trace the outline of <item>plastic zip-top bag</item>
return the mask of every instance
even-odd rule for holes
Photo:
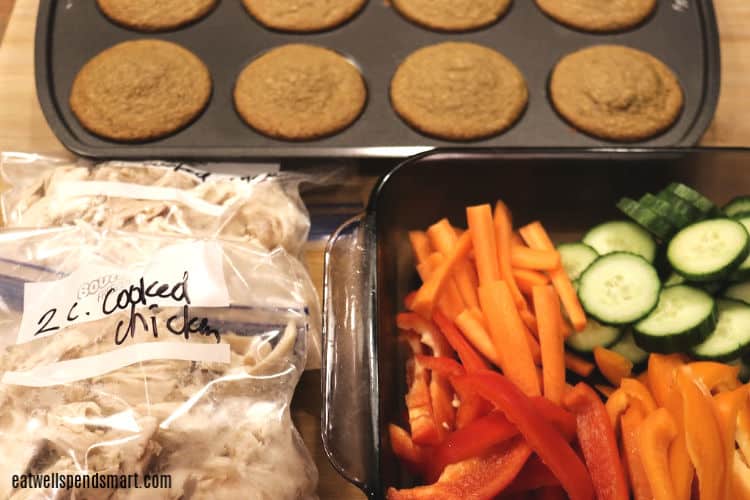
[[[318,472],[291,421],[289,403],[305,363],[309,329],[317,327],[317,298],[307,273],[299,261],[280,248],[269,250],[256,241],[237,242],[113,231],[82,225],[49,229],[4,231],[0,237],[0,498],[171,499],[290,499],[314,497]]]
[[[83,222],[102,228],[154,233],[210,237],[240,241],[257,241],[269,250],[281,246],[294,255],[299,255],[310,230],[309,216],[299,195],[298,185],[308,178],[302,173],[278,172],[278,165],[237,165],[237,175],[211,173],[196,166],[159,162],[106,162],[97,164],[81,161],[73,163],[24,153],[4,153],[0,158],[0,181],[11,188],[0,195],[0,202],[8,227],[52,227]],[[231,170],[231,164],[222,168]]]

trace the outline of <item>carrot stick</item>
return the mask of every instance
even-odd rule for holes
[[[533,314],[529,310],[525,308],[519,309],[519,314],[522,320],[530,332],[538,339],[538,324],[537,320]]]
[[[577,294],[564,268],[560,267],[549,272],[550,279],[558,293],[573,326],[578,331],[582,331],[586,325],[586,316],[578,299]],[[555,248],[547,233],[543,227],[539,222],[534,222],[520,229],[520,233],[522,237],[531,248],[554,251]]]
[[[437,296],[437,307],[447,316],[452,319],[456,317],[464,309],[464,305],[456,285],[454,281],[449,278],[443,288],[443,291]],[[428,281],[434,272],[444,261],[443,256],[439,253],[433,253],[426,261],[416,267],[420,277],[424,282]],[[414,310],[414,302],[416,299],[416,293],[411,302],[411,306],[410,310]]]
[[[536,396],[541,395],[539,379],[536,370],[528,338],[530,336],[519,316],[508,285],[503,281],[499,280],[479,287],[479,298],[484,313],[488,320],[491,337],[496,348],[501,354],[502,367],[504,374],[525,393],[530,396]]]
[[[549,279],[546,275],[536,271],[524,269],[513,269],[513,276],[521,292],[528,295],[532,295],[532,290],[534,286],[544,285],[550,282]]]
[[[489,365],[485,361],[474,349],[467,341],[466,339],[451,321],[439,312],[436,312],[433,319],[440,329],[448,342],[458,355],[467,372],[471,372],[484,369],[489,369]]]
[[[565,365],[567,369],[583,377],[588,377],[594,371],[595,365],[573,354],[566,352],[565,355]]]
[[[496,238],[498,264],[500,273],[500,277],[504,280],[510,289],[513,299],[518,307],[524,309],[528,307],[525,300],[518,287],[513,276],[511,262],[511,240],[513,232],[510,212],[507,207],[502,201],[497,201],[494,214],[494,222]]]
[[[511,237],[511,243],[513,247],[518,246],[526,247],[528,248],[521,237],[518,233],[519,232],[513,232],[512,236]]]
[[[491,210],[489,204],[467,207],[466,211],[469,228],[473,243],[479,281],[480,285],[484,285],[489,284],[500,279],[500,273],[497,256],[497,246],[495,233]]]
[[[422,231],[409,231],[409,238],[416,261],[418,264],[425,261],[433,251],[426,233]]]
[[[488,327],[486,318],[479,307],[473,307],[475,308],[470,308],[469,311],[479,323],[483,326],[485,330],[488,330]]]
[[[456,265],[455,274],[454,278],[463,300],[467,307],[478,307],[479,304],[476,290],[477,286],[477,280],[474,268],[469,262],[467,258],[463,258]],[[456,244],[458,240],[455,230],[451,225],[448,220],[444,218],[439,221],[428,228],[427,235],[433,248],[440,252],[444,255],[448,255]]]
[[[523,246],[513,246],[511,249],[511,264],[514,268],[518,268],[532,270],[555,270],[561,266],[560,254],[555,251],[543,250],[530,248]]]
[[[479,321],[471,311],[465,310],[455,318],[455,323],[467,339],[477,350],[494,364],[499,367],[501,367],[500,357],[485,328],[481,321]]]
[[[427,280],[418,291],[413,304],[414,310],[426,318],[430,318],[434,309],[437,298],[444,284],[450,280],[447,279],[458,262],[467,255],[472,246],[472,231],[467,231],[458,241],[451,253],[445,256],[443,262],[438,266]]]
[[[622,379],[631,375],[633,367],[633,363],[629,360],[620,354],[602,347],[598,346],[593,351],[596,364],[602,374],[609,382],[615,386],[619,386]]]
[[[560,304],[557,294],[551,286],[545,285],[533,288],[533,302],[538,323],[542,362],[544,397],[557,404],[561,404],[565,391],[565,374],[564,345],[560,330],[560,321],[558,317],[560,313]]]

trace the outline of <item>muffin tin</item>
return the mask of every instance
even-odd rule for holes
[[[203,19],[177,30],[154,34],[140,33],[115,25],[100,12],[94,0],[41,0],[37,26],[35,64],[38,97],[49,124],[64,145],[79,155],[96,158],[137,159],[149,158],[215,160],[219,159],[352,158],[400,158],[437,147],[616,147],[622,144],[600,140],[575,130],[555,113],[547,97],[547,81],[556,62],[566,54],[587,46],[608,43],[627,45],[649,52],[667,64],[678,76],[685,94],[685,106],[677,122],[662,135],[628,146],[651,147],[687,146],[696,144],[711,121],[717,102],[720,83],[720,60],[716,21],[711,0],[684,2],[660,1],[655,13],[638,28],[616,34],[598,35],[576,31],[555,22],[540,11],[532,0],[515,0],[508,13],[495,24],[476,31],[458,34],[431,31],[407,21],[383,0],[371,0],[351,21],[326,32],[307,34],[282,33],[265,28],[249,15],[239,0],[221,0],[217,7]],[[176,42],[197,54],[208,66],[213,78],[213,95],[207,108],[193,124],[169,137],[142,143],[117,143],[100,138],[83,129],[70,110],[68,98],[74,77],[87,61],[106,48],[125,40],[155,38]],[[389,102],[389,82],[401,61],[419,47],[446,41],[470,41],[497,49],[517,64],[529,84],[529,105],[518,123],[505,133],[483,140],[459,143],[430,138],[410,128],[396,115]],[[308,43],[328,47],[349,57],[361,70],[368,87],[368,102],[362,115],[352,126],[335,135],[314,141],[294,142],[272,139],[252,130],[240,119],[234,108],[232,93],[237,76],[250,60],[267,50],[288,43]]]

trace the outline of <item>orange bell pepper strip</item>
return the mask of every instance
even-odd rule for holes
[[[464,375],[466,371],[463,366],[453,359],[441,356],[432,356],[420,354],[415,355],[415,360],[426,369],[448,378],[458,376]]]
[[[490,499],[501,493],[515,478],[521,470],[531,454],[529,444],[518,438],[500,445],[490,453],[483,456],[470,459],[447,466],[436,483],[405,490],[387,489],[387,500],[454,500],[463,498]]]
[[[479,304],[476,289],[478,286],[478,280],[473,265],[470,264],[468,258],[463,258],[457,263],[454,276],[457,287],[463,300],[467,307],[478,307]],[[427,236],[433,248],[444,255],[448,255],[457,243],[459,238],[448,220],[444,218],[439,221],[428,228],[427,232]]]
[[[721,439],[721,432],[716,418],[710,394],[704,393],[694,379],[689,367],[681,367],[677,373],[677,384],[683,399],[683,418],[688,452],[698,477],[700,496],[701,500],[717,500],[723,498],[723,483],[726,479],[727,466]]]
[[[501,354],[502,370],[524,393],[530,396],[541,395],[540,384],[528,339],[530,335],[519,316],[508,285],[502,281],[496,281],[479,287],[479,296],[483,312],[487,317],[494,346]]]
[[[567,369],[582,377],[587,377],[591,375],[595,369],[595,365],[578,356],[568,352],[565,352],[565,365]]]
[[[622,379],[631,375],[633,367],[633,363],[629,360],[620,354],[602,347],[596,347],[593,352],[595,361],[599,370],[609,382],[618,387]]]
[[[511,255],[510,262],[513,267],[522,269],[544,271],[549,270],[553,270],[561,266],[561,259],[559,253],[555,251],[535,249],[523,246],[513,246],[511,249]]]
[[[736,435],[736,441],[741,453],[746,463],[750,464],[750,405],[742,407],[738,412]]]
[[[454,353],[453,349],[444,337],[437,326],[431,321],[427,320],[415,313],[399,313],[396,317],[396,321],[397,327],[401,330],[413,332],[419,339],[421,343],[430,348],[435,356],[441,356],[452,357]]]
[[[417,265],[426,261],[429,256],[433,251],[429,240],[425,232],[419,231],[410,231],[408,235]]]
[[[409,311],[413,311],[413,302],[416,296],[416,291],[414,291],[407,294],[404,298],[404,304],[405,308]]]
[[[469,229],[473,243],[475,259],[480,286],[499,280],[501,277],[497,256],[498,254],[495,229],[490,205],[485,204],[477,206],[467,207],[466,212]]]
[[[477,350],[499,368],[501,365],[500,357],[483,324],[477,319],[475,315],[468,310],[464,310],[455,320],[456,324],[466,338]]]
[[[594,387],[596,390],[608,399],[609,399],[616,390],[614,387],[607,385],[599,384],[595,384]]]
[[[422,476],[426,473],[426,464],[428,463],[429,449],[415,444],[407,431],[391,423],[388,427],[391,448],[395,456],[399,458],[406,466],[411,473]]]
[[[538,319],[542,366],[543,392],[546,398],[556,404],[560,404],[566,391],[565,380],[564,343],[560,329],[560,304],[557,294],[551,286],[540,286],[533,289],[533,301],[536,315]]]
[[[540,286],[548,284],[550,282],[548,277],[542,273],[534,271],[522,269],[513,269],[513,276],[521,292],[529,296],[531,296],[534,286]]]
[[[638,449],[654,500],[675,500],[676,496],[672,477],[670,471],[668,452],[669,446],[677,435],[676,423],[666,408],[659,408],[646,417],[642,423],[637,437]]]
[[[455,318],[464,308],[464,304],[456,284],[452,277],[448,277],[441,290],[436,297],[436,303],[437,309],[441,311],[449,318]],[[428,257],[426,261],[417,266],[417,270],[420,277],[425,284],[433,275],[436,269],[440,267],[444,261],[442,254],[438,253],[433,253]],[[412,301],[410,310],[415,310],[418,290]]]
[[[722,363],[706,361],[701,361],[689,363],[694,378],[700,380],[706,387],[710,393],[729,391],[736,389],[741,385],[738,379],[739,371],[739,366],[734,366]]]
[[[586,326],[586,316],[581,305],[576,292],[565,270],[561,266],[556,269],[548,272],[550,278],[555,288],[560,296],[561,300],[571,322],[576,331],[582,331]],[[530,247],[543,250],[556,251],[555,247],[544,228],[538,221],[525,226],[519,230],[522,237]]]
[[[618,446],[613,427],[603,403],[595,391],[584,383],[579,383],[569,392],[565,395],[564,402],[565,407],[576,415],[578,441],[581,447],[595,491],[598,500],[630,500],[629,489],[620,457]]]
[[[438,297],[444,286],[454,269],[457,263],[467,256],[472,247],[472,239],[471,231],[467,231],[459,239],[450,254],[444,256],[442,263],[434,270],[426,282],[424,282],[418,291],[413,304],[414,310],[424,317],[428,318],[431,317]]]
[[[649,414],[654,411],[657,407],[656,403],[649,391],[642,383],[635,379],[631,378],[622,379],[620,388],[613,392],[611,396],[607,399],[606,406],[611,422],[616,428],[623,413],[629,408],[634,406],[645,415]]]
[[[512,245],[511,243],[513,231],[510,211],[501,200],[496,203],[494,214],[494,224],[496,239],[498,266],[500,277],[508,286],[515,302],[519,309],[527,310],[528,306],[515,281],[513,274],[513,268],[511,263],[512,255]]]
[[[691,487],[694,475],[694,469],[688,453],[683,415],[682,397],[677,387],[676,373],[685,363],[684,357],[677,354],[668,355],[656,354],[650,354],[647,373],[650,390],[659,406],[667,408],[677,425],[677,435],[669,451],[669,461],[672,474],[676,500],[689,500],[691,495]]]
[[[462,379],[483,397],[495,405],[518,429],[532,449],[555,475],[572,500],[592,500],[595,494],[588,471],[577,455],[559,432],[541,416],[529,398],[506,377],[494,372],[485,371],[474,374],[468,374]]]
[[[733,457],[731,477],[732,483],[732,500],[750,500],[750,469],[744,460],[741,454],[738,450],[733,450]]]
[[[715,409],[721,435],[729,479],[724,481],[724,490],[723,499],[732,500],[733,481],[731,478],[733,466],[736,433],[738,416],[740,409],[748,404],[748,388],[743,386],[733,391],[720,393],[713,397],[714,409]]]
[[[445,440],[433,450],[430,458],[431,464],[430,476],[429,480],[435,481],[447,466],[456,463],[475,457],[482,456],[497,445],[518,435],[518,429],[508,421],[501,412],[495,411],[479,418],[462,428],[447,435]]]
[[[639,442],[640,428],[645,416],[640,409],[636,407],[629,407],[620,418],[620,423],[622,438],[622,444],[632,492],[635,500],[651,500],[654,498],[644,466],[639,448]]]
[[[488,369],[489,365],[484,360],[473,348],[450,320],[443,315],[438,311],[436,311],[433,318],[435,322],[451,346],[457,353],[465,369],[470,372],[483,369]]]

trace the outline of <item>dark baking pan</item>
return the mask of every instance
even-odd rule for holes
[[[346,478],[358,485],[372,498],[381,498],[388,486],[405,487],[411,483],[389,448],[387,423],[403,422],[405,379],[404,354],[397,341],[395,318],[407,293],[418,285],[407,230],[423,229],[443,216],[465,228],[465,206],[503,199],[512,210],[517,226],[541,219],[556,242],[576,241],[588,227],[611,218],[622,218],[614,204],[622,196],[639,197],[643,192],[661,189],[669,182],[678,181],[694,186],[716,202],[723,204],[735,195],[750,193],[749,150],[648,150],[625,154],[613,152],[539,153],[482,150],[467,152],[452,150],[433,152],[408,161],[385,176],[374,189],[367,211],[341,228],[330,240],[326,256],[324,307],[324,357],[323,388],[325,396],[322,429],[323,441],[330,460]]]
[[[41,0],[37,26],[35,66],[38,96],[47,120],[61,142],[76,153],[87,157],[129,159],[270,159],[323,157],[354,158],[401,158],[437,147],[450,147],[458,144],[429,138],[409,128],[392,110],[389,100],[389,81],[400,62],[410,53],[423,46],[451,40],[471,41],[493,47],[507,55],[524,72],[530,91],[529,106],[519,123],[505,134],[469,144],[475,147],[597,147],[613,145],[576,131],[555,114],[547,98],[547,80],[554,65],[563,55],[590,45],[606,43],[624,44],[653,53],[676,72],[685,92],[685,107],[677,123],[662,135],[636,145],[646,147],[695,145],[709,124],[715,110],[720,84],[720,63],[717,27],[711,0],[659,1],[655,13],[638,28],[613,35],[593,35],[569,29],[547,18],[531,0],[516,0],[507,15],[494,25],[470,33],[450,34],[426,30],[405,20],[384,0],[370,0],[360,14],[339,28],[316,34],[287,34],[266,29],[246,13],[239,0],[221,0],[217,8],[205,18],[182,29],[160,34],[141,34],[115,25],[101,14],[94,0]],[[75,75],[88,60],[106,48],[124,40],[152,37],[176,42],[195,52],[209,66],[215,87],[207,110],[189,127],[164,139],[138,144],[120,144],[98,138],[82,128],[69,109],[68,98]],[[236,77],[248,62],[267,49],[290,42],[316,44],[332,48],[350,57],[361,68],[369,90],[368,104],[361,118],[342,133],[321,140],[293,143],[268,138],[246,127],[233,108],[232,93]]]

